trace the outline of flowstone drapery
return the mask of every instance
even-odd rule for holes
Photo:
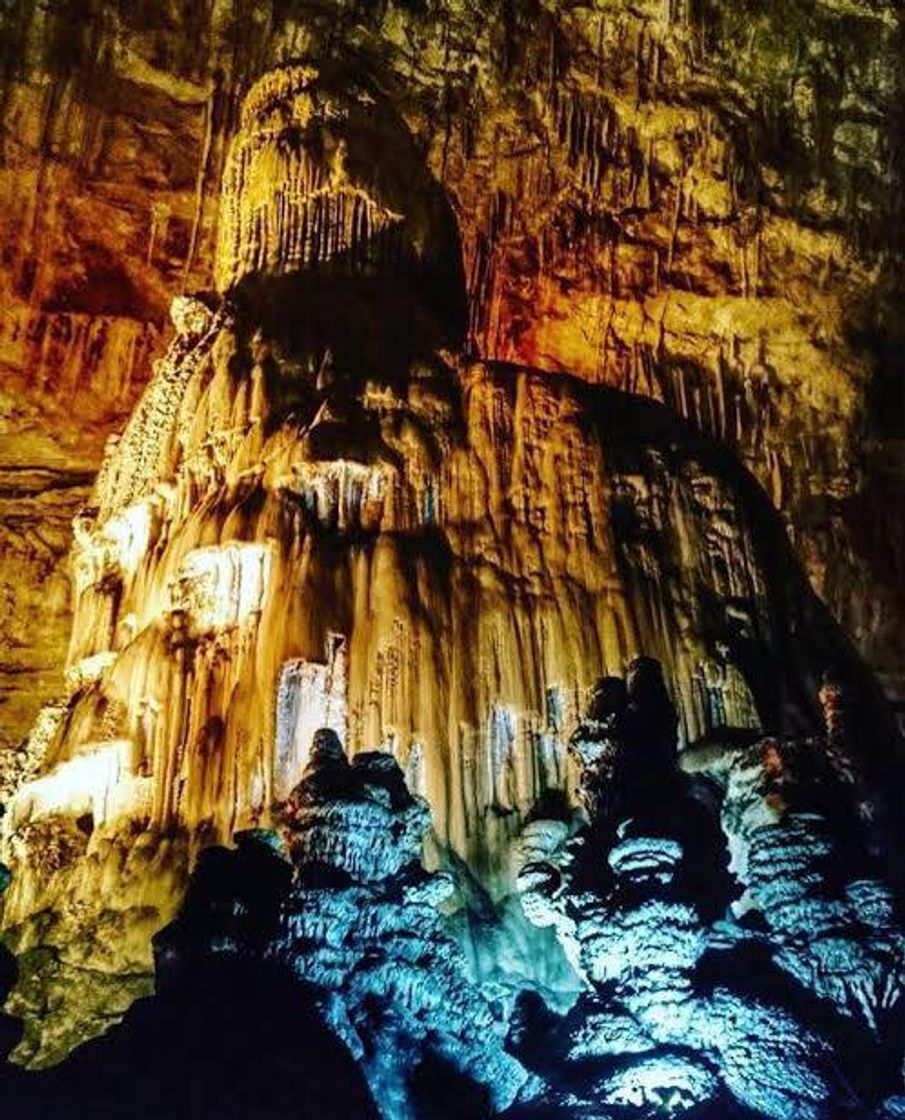
[[[775,509],[737,460],[661,404],[567,377],[476,359],[468,347],[463,268],[456,217],[409,130],[380,86],[342,67],[287,64],[266,74],[248,90],[225,161],[215,289],[173,302],[173,339],[74,524],[75,610],[64,694],[46,709],[5,782],[0,848],[13,873],[2,921],[20,968],[9,1006],[27,1022],[17,1060],[48,1065],[115,1021],[151,985],[151,936],[178,913],[192,868],[210,845],[299,816],[293,859],[340,867],[370,899],[369,877],[401,875],[427,822],[410,793],[429,806],[425,858],[452,876],[450,924],[467,951],[456,1025],[436,1027],[431,1059],[462,1067],[498,1111],[514,1101],[520,1070],[489,1035],[505,1034],[519,989],[543,991],[560,1010],[580,980],[616,991],[627,1045],[640,1054],[642,1097],[669,1106],[726,1097],[763,1110],[818,1107],[838,1086],[822,1055],[837,1044],[766,992],[745,1020],[732,985],[700,996],[690,978],[711,959],[714,924],[732,896],[717,826],[720,799],[736,868],[748,867],[747,900],[773,897],[761,867],[775,834],[758,834],[744,811],[744,752],[764,734],[816,735],[822,672],[831,667],[859,713],[852,758],[853,834],[893,861],[896,848],[897,737],[881,692],[800,572]],[[852,979],[801,954],[808,896],[768,931],[745,931],[745,953],[766,941],[779,973],[825,1002],[844,990],[852,1026],[891,1040],[897,994],[895,904],[878,879],[855,872],[839,886],[818,950],[827,961],[846,938],[858,944]],[[590,845],[610,867],[545,915],[563,942],[533,930],[518,904],[512,856],[569,840],[581,802],[592,820]],[[357,971],[362,1007],[377,984],[429,1021],[436,994],[407,971],[408,921],[434,922],[417,887],[386,904],[392,953],[380,972]],[[309,937],[302,908],[292,960],[327,975],[333,927],[352,917],[344,894],[324,894],[321,931]],[[357,1016],[333,1001],[334,1027],[358,1054],[379,1097],[409,1108],[405,1076],[356,1049]],[[778,840],[790,868],[826,851],[820,827],[789,817]],[[580,1088],[601,1106],[631,1106],[639,1090],[622,1065]],[[773,1080],[767,1051],[754,1076],[738,1053],[766,1043],[767,1027],[788,1044],[793,1080]],[[345,774],[356,796],[298,805],[289,795],[313,764],[310,791]],[[643,984],[624,974],[626,956],[652,922],[658,926]],[[558,872],[529,859],[538,880],[524,899],[533,916]],[[427,940],[424,958],[455,985],[447,941]],[[368,957],[379,900],[354,919],[362,955]],[[710,784],[681,776],[675,749],[694,753]],[[499,1016],[467,984],[498,984]],[[361,1012],[379,1050],[397,1045]],[[673,1062],[685,1026],[695,1055]],[[406,843],[381,845],[387,819]],[[719,1017],[737,1026],[708,1035]],[[624,686],[615,678],[640,654]],[[603,678],[590,713],[585,696]]]

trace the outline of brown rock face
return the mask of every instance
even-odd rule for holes
[[[901,504],[901,434],[899,253],[901,26],[894,4],[762,3],[755,12],[736,2],[559,5],[384,5],[283,3],[114,5],[101,0],[66,0],[43,8],[18,0],[2,14],[3,195],[0,346],[7,431],[29,435],[3,457],[35,469],[97,469],[105,436],[120,427],[161,349],[166,304],[175,290],[204,288],[213,281],[217,200],[241,96],[253,76],[284,58],[353,58],[356,72],[371,74],[406,121],[457,211],[468,285],[471,346],[478,356],[573,373],[667,400],[697,424],[737,447],[784,511],[814,583],[896,696],[900,695],[901,534],[889,511]],[[4,743],[19,744],[42,695],[19,686],[45,664],[19,642],[29,612],[23,580],[5,581],[9,640],[21,653],[4,661]],[[40,599],[49,643],[63,644],[69,621],[52,584]],[[62,562],[62,541],[44,561],[29,552],[33,589]],[[31,499],[15,500],[10,523],[44,524]],[[42,505],[55,505],[61,489],[52,478]],[[44,537],[69,513],[57,506]],[[862,440],[866,423],[882,442]]]
[[[51,684],[31,689],[49,659],[21,645],[33,598],[41,601],[42,649],[63,645],[69,622],[57,587],[65,548],[53,524],[68,520],[71,472],[98,468],[105,436],[121,426],[162,348],[166,306],[173,293],[212,285],[217,203],[241,96],[254,76],[284,59],[345,60],[385,91],[456,208],[467,280],[470,345],[476,356],[571,373],[666,400],[695,423],[735,447],[783,511],[814,584],[897,698],[902,693],[900,643],[903,534],[894,513],[902,490],[901,303],[901,17],[894,4],[867,0],[847,4],[764,1],[755,10],[734,0],[625,4],[334,4],[250,2],[117,5],[104,0],[63,0],[44,6],[16,0],[0,16],[3,139],[0,357],[3,363],[4,462],[35,469],[39,495],[4,499],[7,524],[31,527],[46,543],[24,546],[29,579],[5,579],[4,644],[20,652],[3,656],[3,743],[17,746]]]
[[[825,668],[856,698],[864,725],[864,764],[869,775],[895,750],[891,719],[876,685],[801,574],[770,501],[729,450],[662,405],[604,384],[474,357],[468,337],[458,228],[449,200],[402,116],[380,86],[332,64],[277,66],[250,88],[227,150],[215,258],[216,293],[176,297],[170,310],[174,334],[120,437],[110,439],[90,497],[73,522],[74,615],[64,684],[8,771],[2,847],[14,879],[4,898],[4,923],[28,969],[13,1002],[31,1021],[19,1058],[44,1063],[111,1020],[140,988],[149,965],[149,935],[178,905],[189,862],[200,846],[271,822],[274,809],[300,781],[314,730],[331,727],[352,755],[376,748],[394,755],[432,810],[435,855],[465,865],[495,899],[509,891],[507,845],[540,802],[569,803],[575,786],[565,750],[592,684],[640,654],[658,658],[678,710],[682,746],[716,734],[744,740],[763,727],[808,730],[821,719],[813,698]]]

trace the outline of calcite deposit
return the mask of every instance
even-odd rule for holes
[[[441,1120],[451,1098],[470,1116],[839,1116],[903,1110],[902,748],[894,704],[901,699],[899,570],[905,542],[894,506],[902,413],[894,353],[899,332],[901,15],[885,3],[708,4],[472,5],[231,4],[118,7],[87,0],[83,31],[66,39],[67,5],[14,4],[4,13],[11,51],[0,55],[4,144],[0,188],[34,200],[5,214],[9,251],[0,263],[4,424],[0,581],[5,599],[0,771],[3,938],[18,961],[6,1011],[22,1023],[14,1063],[61,1070],[10,1084],[49,1092],[161,1040],[161,1023],[204,1015],[215,977],[235,977],[244,1001],[353,1077],[349,1115]],[[284,1050],[249,1042],[254,1062],[271,1072]]]
[[[766,500],[732,462],[658,407],[568,379],[464,359],[444,348],[462,327],[448,293],[457,276],[455,224],[403,126],[377,94],[298,66],[268,74],[250,93],[224,193],[219,269],[225,292],[173,303],[175,336],[120,438],[110,442],[91,497],[76,519],[72,563],[75,609],[65,693],[39,720],[8,804],[3,840],[16,876],[3,911],[23,950],[35,937],[70,956],[56,935],[32,929],[49,914],[70,941],[70,918],[95,932],[114,901],[115,927],[135,913],[141,930],[166,915],[185,855],[240,828],[269,823],[273,805],[301,776],[310,727],[335,726],[351,751],[378,748],[395,755],[432,808],[437,845],[464,860],[494,896],[505,892],[504,848],[539,798],[570,787],[565,741],[590,682],[642,650],[660,658],[680,707],[683,742],[711,733],[813,724],[815,675],[830,660],[858,695],[879,743],[893,734],[881,697],[799,573]],[[389,132],[394,205],[411,196],[412,213],[396,212],[390,243],[380,223],[343,225],[324,242],[318,223],[347,205],[380,206],[384,181],[364,159]],[[103,865],[111,888],[91,904],[78,885],[87,865]],[[134,835],[163,882],[132,872]],[[77,965],[110,972],[102,939]],[[123,957],[130,972],[140,966],[141,948]],[[312,189],[318,191],[317,220],[305,208]]]
[[[439,905],[454,888],[448,875],[425,873],[420,864],[420,843],[430,818],[425,804],[411,797],[397,762],[385,754],[362,753],[349,762],[335,733],[324,729],[315,734],[305,775],[289,799],[281,817],[283,856],[277,836],[240,834],[237,853],[210,848],[202,858],[183,915],[157,938],[158,969],[191,971],[194,955],[229,954],[270,962],[315,991],[324,1020],[360,1063],[382,1116],[402,1120],[423,1115],[431,1101],[419,1100],[418,1073],[435,1062],[471,1081],[491,1113],[503,1112],[529,1083],[528,1073],[503,1048],[507,1025],[500,1009],[467,982],[463,953],[443,927]],[[261,885],[275,883],[268,908],[261,901]]]
[[[776,1117],[826,1117],[847,1114],[895,1115],[901,1099],[902,970],[905,950],[894,894],[883,881],[856,824],[858,803],[850,776],[827,763],[828,738],[761,742],[748,748],[724,748],[721,774],[707,768],[688,776],[679,771],[671,714],[657,664],[645,660],[631,665],[625,687],[603,682],[572,746],[585,765],[582,788],[593,791],[585,830],[571,838],[552,821],[536,820],[529,828],[535,842],[524,847],[519,883],[531,921],[553,927],[587,987],[567,1016],[526,1033],[526,1046],[552,1083],[541,1110],[528,1106],[523,1115],[564,1116],[609,1115],[609,1107],[626,1109],[625,1115],[736,1114]],[[722,789],[717,804],[701,780],[704,773]],[[726,904],[737,890],[744,892],[726,913]]]
[[[570,373],[665,400],[694,423],[731,446],[769,487],[815,586],[897,699],[901,692],[901,437],[901,14],[893,0],[765,0],[754,9],[738,0],[559,3],[378,3],[255,0],[199,6],[193,0],[121,6],[105,0],[13,0],[0,14],[3,234],[1,467],[16,472],[2,494],[3,568],[2,743],[17,748],[41,704],[54,698],[69,627],[65,579],[66,526],[100,462],[105,437],[119,430],[165,346],[171,295],[214,287],[220,189],[242,162],[229,154],[249,84],[273,65],[300,57],[376,83],[405,123],[458,217],[468,300],[469,345],[476,356]],[[399,213],[398,184],[385,183],[378,210]]]
[[[905,1105],[902,1044],[905,943],[896,895],[871,852],[868,807],[847,740],[833,721],[814,737],[724,745],[719,767],[708,752],[677,753],[677,719],[656,660],[631,661],[626,676],[601,680],[568,745],[581,774],[581,815],[533,816],[513,848],[517,887],[528,921],[553,930],[582,987],[570,1009],[558,1014],[525,985],[519,993],[473,976],[456,937],[455,875],[424,871],[420,844],[431,819],[428,805],[409,791],[400,765],[386,752],[362,752],[349,759],[335,731],[326,727],[314,733],[304,774],[268,829],[239,831],[232,848],[210,847],[201,854],[178,918],[155,937],[156,995],[137,1004],[119,1027],[51,1072],[30,1076],[4,1070],[0,1088],[26,1115],[150,1115],[162,1089],[149,1083],[148,1059],[160,1053],[193,1085],[192,1108],[248,1117],[282,1105],[281,1083],[302,1093],[289,1107],[304,1116],[407,1118],[481,1117],[639,1120],[659,1116],[766,1118],[896,1117]],[[280,1039],[252,1041],[235,1025],[244,1047],[236,1068],[210,1075],[221,1047],[217,1024],[202,1024],[203,1043],[173,1055],[161,1032],[217,1009],[224,992],[233,1007],[280,1022]],[[315,1058],[328,1069],[351,1062],[341,1085],[309,1086]],[[269,1065],[292,1039],[304,1046],[281,1072]],[[83,1086],[76,1113],[57,1110],[76,1086]],[[117,1070],[129,1069],[109,1112]],[[224,1083],[240,1095],[215,1106]]]

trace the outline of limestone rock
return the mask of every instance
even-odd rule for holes
[[[205,853],[182,916],[157,938],[158,971],[164,979],[190,968],[199,955],[229,955],[276,964],[314,991],[325,1020],[361,1065],[381,1113],[387,1120],[419,1115],[432,1103],[418,1100],[418,1069],[435,1060],[481,1088],[493,1113],[505,1110],[528,1080],[525,1070],[503,1049],[506,1027],[495,1008],[466,980],[464,955],[445,931],[438,905],[452,888],[447,878],[423,872],[418,857],[427,819],[426,807],[407,792],[399,765],[386,754],[362,754],[348,761],[334,732],[321,732],[315,739],[307,772],[283,812],[281,830],[290,862],[261,835],[240,835],[237,853],[212,848]]]
[[[897,1045],[888,1034],[900,1020],[897,972],[899,941],[891,891],[878,881],[849,883],[849,897],[862,903],[857,917],[832,890],[838,871],[826,861],[832,846],[822,842],[810,819],[786,814],[772,802],[779,821],[753,826],[744,882],[759,900],[764,933],[708,918],[708,893],[683,871],[688,864],[707,862],[719,869],[719,841],[709,833],[710,861],[703,846],[692,847],[687,826],[690,787],[677,780],[668,749],[672,720],[652,666],[643,662],[628,675],[628,698],[618,719],[583,721],[580,745],[593,770],[599,757],[588,746],[591,726],[598,726],[610,759],[609,773],[592,777],[600,790],[582,843],[532,848],[520,879],[530,919],[553,925],[589,988],[565,1018],[546,1027],[546,1046],[535,1041],[531,1052],[553,1085],[554,1116],[583,1116],[611,1104],[625,1107],[626,1115],[729,1114],[739,1108],[761,1117],[829,1117],[849,1109],[872,1107],[897,1075]],[[777,968],[843,1018],[855,1017],[883,1043],[881,1067],[870,1071],[858,1048],[845,1053],[851,1035],[801,998],[778,997]],[[727,833],[743,817],[731,778],[722,812]],[[749,946],[763,941],[771,963],[756,963]],[[751,774],[751,762],[739,761],[741,772]],[[758,983],[744,980],[754,966]],[[864,1096],[859,1105],[852,1091],[855,1085]]]
[[[897,696],[902,676],[897,636],[903,614],[896,557],[901,550],[902,412],[896,358],[901,332],[901,146],[897,141],[902,24],[895,5],[867,0],[814,4],[763,2],[755,15],[740,3],[544,5],[379,5],[249,2],[201,9],[187,0],[124,11],[107,0],[87,0],[78,6],[13,3],[2,15],[3,242],[11,248],[1,266],[5,441],[19,446],[10,458],[35,469],[97,470],[105,438],[122,426],[166,346],[166,309],[173,292],[214,288],[227,226],[217,230],[220,187],[242,175],[230,144],[239,129],[250,152],[254,128],[310,120],[311,92],[290,65],[299,58],[336,60],[339,90],[316,107],[336,128],[324,175],[352,152],[347,197],[364,203],[377,159],[358,159],[347,132],[364,119],[375,146],[390,150],[373,87],[405,125],[458,215],[468,298],[469,347],[480,358],[564,372],[654,396],[735,449],[788,514],[797,550],[822,595]],[[53,557],[10,583],[17,595],[8,630],[15,640],[44,598],[46,637],[64,644],[68,622],[60,561],[70,510],[65,488],[53,485],[34,514]],[[17,745],[52,686],[16,678],[7,741]],[[384,178],[373,201],[383,215],[402,213],[421,193],[409,182]],[[48,673],[44,642],[22,650],[29,675]],[[22,523],[18,497],[3,512],[4,523]],[[271,206],[250,196],[243,223]],[[261,91],[241,115],[240,99],[258,80]],[[340,229],[325,212],[311,227]],[[874,439],[860,440],[862,416]]]
[[[879,129],[825,97],[826,55],[770,53],[766,92],[724,52],[735,23],[726,12],[602,8],[481,14],[467,6],[290,7],[257,24],[254,5],[195,12],[197,41],[169,55],[154,14],[111,13],[98,49],[42,53],[45,34],[60,44],[58,15],[18,13],[23,60],[3,107],[24,126],[15,150],[55,200],[41,216],[11,214],[11,309],[15,410],[34,409],[60,439],[60,395],[86,380],[77,450],[93,464],[115,418],[132,409],[122,435],[109,438],[92,493],[74,521],[72,642],[42,720],[3,785],[9,802],[0,842],[15,875],[2,918],[21,952],[106,978],[149,971],[149,935],[177,911],[190,864],[208,845],[285,820],[313,903],[261,944],[315,943],[289,957],[327,992],[344,966],[333,941],[347,924],[367,959],[384,912],[400,1010],[386,1030],[408,1038],[407,1007],[429,1019],[437,998],[409,959],[412,917],[428,917],[444,882],[418,876],[417,841],[428,821],[400,774],[431,808],[433,853],[498,905],[511,893],[510,845],[521,842],[526,906],[596,993],[617,992],[607,1039],[632,1036],[638,1083],[617,1062],[583,1079],[587,1105],[685,1107],[727,1096],[761,1110],[816,1115],[834,1083],[824,1067],[831,1046],[773,998],[698,992],[692,979],[716,941],[764,944],[739,925],[713,930],[732,893],[713,809],[720,796],[738,873],[776,916],[773,969],[820,999],[839,1000],[835,933],[813,970],[797,942],[812,919],[832,930],[853,905],[797,896],[769,873],[772,855],[809,876],[827,853],[819,829],[802,836],[762,787],[767,734],[819,735],[818,687],[827,669],[858,710],[859,742],[839,769],[852,724],[830,688],[825,792],[852,786],[854,832],[895,859],[894,827],[869,816],[902,787],[896,731],[881,691],[800,570],[800,556],[839,616],[848,612],[828,588],[865,563],[839,504],[861,495],[859,430],[870,375],[851,341],[854,298],[875,282],[844,199],[864,198],[876,237],[892,204]],[[512,1100],[519,1070],[455,1032],[503,1030],[466,986],[432,1053],[441,1062],[464,1060],[499,1108]],[[853,15],[876,66],[845,68],[839,90],[884,118],[896,103],[897,17],[861,8]],[[854,938],[869,992],[849,993],[878,1022],[897,990],[890,906],[881,885],[867,891],[868,924]],[[26,1059],[40,1062],[104,1018],[74,1027],[70,1005],[43,1041],[38,967]],[[60,252],[74,226],[96,234],[91,285]],[[701,740],[720,757],[706,783],[680,773],[677,752]],[[763,115],[794,133],[802,175],[783,176]],[[334,1026],[347,1039],[384,1029],[333,1001]],[[407,1107],[398,1069],[372,1069],[379,1096]],[[788,1084],[775,1084],[771,1068],[770,1029],[791,1053]],[[251,934],[241,900],[232,907],[224,952]],[[379,960],[351,1001],[359,1010],[388,978]],[[756,60],[780,14],[768,3],[748,53]],[[146,362],[168,294],[173,334]],[[429,937],[425,954],[448,977],[452,948]],[[41,555],[39,510],[23,534],[23,555]],[[591,816],[586,844],[570,836],[577,799]],[[820,33],[835,42],[842,17],[820,6]],[[197,167],[173,149],[182,134],[201,142]],[[854,601],[886,616],[881,584]],[[727,1033],[707,1036],[707,1011],[719,1008]],[[54,540],[41,575],[49,581],[65,542]],[[860,871],[841,893],[865,903]],[[640,940],[644,975],[625,963]],[[714,108],[731,79],[733,110]],[[585,692],[609,677],[584,717]],[[123,121],[116,103],[141,90]],[[48,105],[35,100],[48,67]],[[400,898],[379,893],[401,877]]]

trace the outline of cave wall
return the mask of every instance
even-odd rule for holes
[[[285,57],[353,57],[391,97],[452,202],[459,223],[469,302],[469,345],[473,356],[559,370],[666,400],[699,426],[735,447],[780,508],[817,589],[898,698],[903,667],[895,638],[901,616],[901,530],[894,511],[902,488],[899,285],[901,16],[887,3],[644,3],[532,4],[398,3],[132,3],[17,0],[0,17],[2,256],[0,260],[3,496],[2,743],[18,746],[41,703],[59,693],[59,653],[67,642],[67,527],[111,433],[120,430],[169,334],[164,315],[171,294],[212,285],[218,192],[241,95],[254,76]]]

